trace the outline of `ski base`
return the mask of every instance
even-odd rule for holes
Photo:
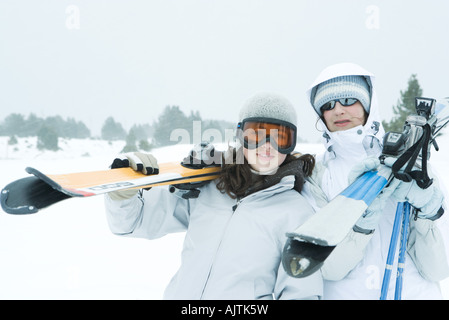
[[[36,213],[41,209],[60,201],[70,198],[72,197],[53,188],[45,182],[37,177],[32,176],[26,178],[20,179],[9,184],[2,190],[1,197],[1,206],[5,212],[18,215]],[[26,193],[22,191],[26,189]],[[20,194],[20,196],[15,196]]]
[[[289,238],[286,243],[284,248],[282,261],[284,269],[290,277],[300,278],[307,277],[320,269],[326,259],[336,246],[321,246],[313,243],[296,240],[292,238]]]
[[[315,272],[319,269],[335,247],[343,240],[368,207],[385,186],[391,173],[390,169],[385,167],[384,170],[367,172],[360,177],[352,184],[304,223],[294,231],[286,234],[287,238],[286,244],[284,248],[282,260],[285,271],[293,277],[300,278],[305,277]]]

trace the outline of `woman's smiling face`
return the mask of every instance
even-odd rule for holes
[[[244,155],[252,169],[257,171],[262,174],[266,173],[265,174],[273,172],[283,163],[287,155],[279,153],[270,143],[266,143],[259,148],[253,149],[249,149],[243,148]]]

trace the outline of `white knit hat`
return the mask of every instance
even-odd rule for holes
[[[348,98],[355,98],[360,102],[367,113],[369,114],[370,109],[371,93],[370,87],[365,77],[354,75],[350,75],[346,76],[342,76],[331,79],[321,83],[313,89],[311,99],[312,104],[318,115],[322,116],[320,108],[326,103],[335,99]]]
[[[275,119],[291,123],[296,127],[297,125],[297,114],[291,102],[285,98],[277,94],[271,93],[259,93],[248,99],[241,109],[239,116],[239,122],[249,118],[268,118]]]

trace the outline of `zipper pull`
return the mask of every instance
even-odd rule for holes
[[[236,204],[232,207],[233,213],[234,213],[241,202],[243,200],[239,199],[241,200],[238,200]]]

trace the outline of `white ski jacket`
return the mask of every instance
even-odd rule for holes
[[[378,106],[373,75],[354,64],[345,63],[328,67],[320,74],[307,93],[310,99],[314,87],[320,83],[332,78],[345,75],[363,75],[371,83],[372,95],[370,114],[365,125],[339,132],[330,132],[320,118],[319,124],[323,133],[325,152],[319,158],[312,177],[306,182],[303,193],[315,208],[322,207],[348,186],[348,174],[353,166],[367,157],[380,155],[382,149],[381,144],[384,133],[378,111]],[[333,252],[322,267],[322,273],[324,280],[324,299],[379,299],[397,203],[393,199],[389,199],[378,226],[373,234],[368,235],[351,231],[346,238]],[[405,264],[405,272],[402,298],[407,299],[438,299],[442,298],[438,282],[449,275],[446,247],[440,229],[444,227],[444,233],[448,233],[447,213],[435,222],[424,219],[411,220],[410,233],[408,243],[408,254]],[[391,279],[388,298],[394,297],[396,266],[394,266]]]
[[[174,193],[170,193],[167,188],[154,188],[125,201],[114,201],[107,194],[105,199],[108,222],[113,234],[151,239],[162,237],[168,233],[186,231],[182,257],[182,264],[166,289],[164,299],[316,299],[322,297],[322,279],[319,273],[303,279],[290,278],[283,269],[281,262],[281,256],[289,227],[300,225],[313,214],[313,209],[303,196],[292,189],[294,184],[294,176],[286,176],[276,185],[249,195],[239,202],[220,192],[216,187],[216,183],[212,182],[203,187],[197,199],[182,199]]]

